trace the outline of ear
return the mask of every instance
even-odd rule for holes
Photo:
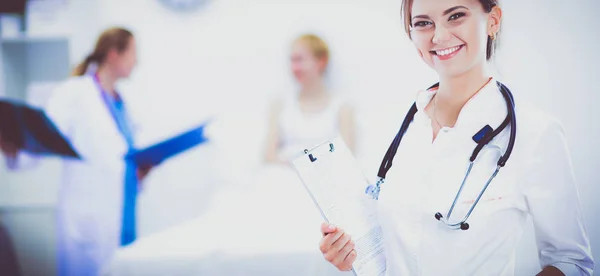
[[[112,48],[113,49],[110,49],[106,55],[105,61],[107,62],[111,62],[116,59],[119,55],[118,51],[116,49]]]
[[[488,15],[488,29],[487,31],[488,35],[493,36],[497,34],[499,32],[502,18],[502,11],[500,7],[498,6],[494,6]]]
[[[324,73],[326,70],[328,63],[328,59],[326,58],[320,58],[319,60],[318,58],[318,63],[321,73]]]

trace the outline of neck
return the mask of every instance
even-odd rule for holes
[[[104,91],[114,98],[117,98],[118,96],[115,90],[115,84],[118,78],[107,68],[103,66],[101,66],[97,71],[97,75],[99,82],[100,85]]]
[[[312,98],[310,99],[318,98],[322,97],[326,95],[326,89],[325,85],[321,79],[319,79],[312,82],[305,84],[302,88],[300,92],[300,97],[303,98]]]
[[[475,68],[459,76],[445,77],[441,77],[438,93],[437,91],[438,102],[449,107],[461,109],[463,105],[481,89],[490,79],[490,74],[485,70],[485,66],[480,66],[479,68]]]

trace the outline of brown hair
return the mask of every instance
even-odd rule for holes
[[[403,0],[402,2],[401,11],[403,18],[405,30],[410,39],[411,37],[410,31],[412,26],[411,19],[411,14],[412,4],[414,0]],[[496,38],[492,39],[488,34],[487,42],[486,55],[486,59],[490,60],[493,55],[496,45],[497,33]],[[499,0],[478,0],[482,6],[484,11],[487,13],[491,12],[492,9],[498,5]]]
[[[93,52],[86,57],[78,66],[76,66],[72,73],[73,76],[80,76],[85,74],[90,64],[94,62],[102,64],[110,50],[115,49],[119,52],[125,51],[133,34],[128,30],[123,28],[113,27],[102,32],[97,41]]]
[[[329,48],[326,42],[318,36],[314,34],[304,34],[297,38],[294,42],[302,42],[306,44],[316,58],[325,61],[325,66],[326,68],[329,61],[330,55]]]

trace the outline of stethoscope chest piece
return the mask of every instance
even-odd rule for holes
[[[373,199],[378,200],[381,188],[381,184],[385,183],[384,182],[384,179],[379,177],[375,184],[370,185],[366,187],[365,194],[366,194]]]

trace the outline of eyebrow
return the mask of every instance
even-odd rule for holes
[[[468,11],[468,8],[464,6],[456,6],[448,9],[443,12],[443,15],[446,15],[458,9],[467,9]],[[417,15],[412,18],[413,20],[418,18],[425,19],[429,19],[431,18],[427,15]]]

